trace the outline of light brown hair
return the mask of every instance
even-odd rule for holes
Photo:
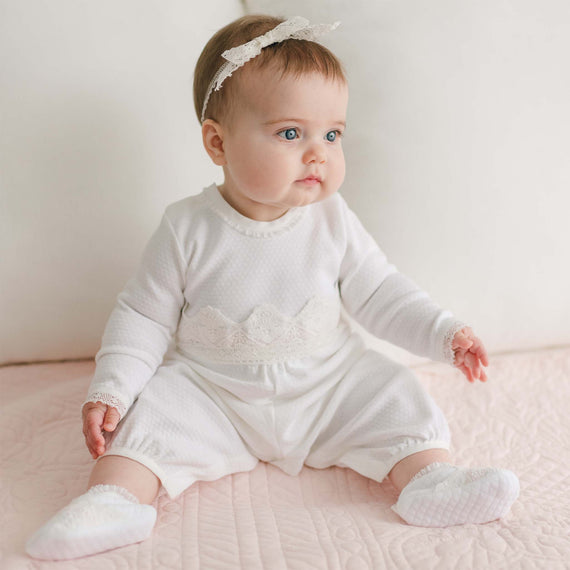
[[[197,116],[200,122],[205,97],[209,86],[216,73],[226,60],[221,55],[224,51],[243,44],[269,31],[286,20],[266,15],[248,15],[235,20],[215,33],[205,46],[197,62],[194,75],[194,103]],[[300,76],[307,73],[320,73],[326,78],[346,83],[346,77],[342,64],[332,52],[317,42],[293,39],[289,39],[263,48],[262,53],[245,64],[248,69],[261,68],[272,65],[283,75]],[[213,91],[209,99],[204,119],[212,119],[218,122],[228,121],[234,108],[239,85],[239,70],[225,80],[219,91]]]

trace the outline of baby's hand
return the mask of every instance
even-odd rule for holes
[[[83,431],[88,449],[94,459],[96,459],[104,453],[106,448],[102,431],[113,432],[120,420],[120,415],[117,409],[100,402],[87,402],[83,407],[82,411],[83,421]]]
[[[483,368],[489,365],[487,354],[485,349],[480,339],[475,336],[471,328],[467,327],[456,333],[452,342],[452,348],[455,354],[454,365],[462,371],[471,383],[478,379],[483,382],[487,381],[487,376]]]

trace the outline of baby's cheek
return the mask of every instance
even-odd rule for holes
[[[336,185],[337,189],[341,186],[344,180],[346,172],[346,167],[344,157],[341,149],[338,155],[333,156],[333,160],[330,167],[331,181]]]

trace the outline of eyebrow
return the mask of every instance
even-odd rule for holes
[[[302,119],[296,118],[283,118],[281,119],[268,121],[263,123],[266,126],[282,123],[301,123],[306,122]],[[331,124],[340,125],[346,128],[346,122],[341,120],[331,121]]]

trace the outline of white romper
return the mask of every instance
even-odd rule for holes
[[[320,469],[333,465],[348,467],[374,480],[382,481],[398,460],[424,449],[449,447],[449,430],[444,416],[410,370],[367,348],[342,317],[341,306],[371,333],[420,355],[452,363],[451,340],[463,324],[433,303],[425,293],[394,268],[338,193],[321,202],[290,210],[275,221],[262,222],[249,219],[230,207],[213,184],[201,193],[170,205],[146,248],[139,269],[120,294],[104,333],[96,368],[86,401],[100,401],[117,407],[123,420],[108,438],[107,455],[123,455],[144,464],[159,477],[169,497],[175,498],[197,480],[213,480],[231,473],[253,469],[259,460],[271,463],[291,475],[297,475],[304,464]]]

